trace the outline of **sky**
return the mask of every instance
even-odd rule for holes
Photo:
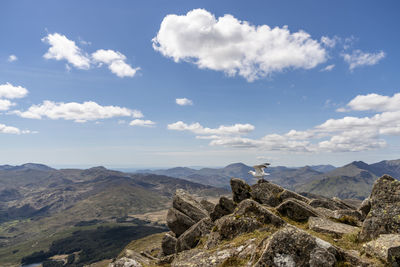
[[[400,1],[285,1],[231,1],[150,0],[146,1],[6,1],[0,1],[0,164],[42,163],[57,167],[85,167],[102,165],[107,167],[144,168],[183,166],[222,166],[235,162],[242,162],[250,165],[267,161],[275,165],[298,166],[324,164],[340,166],[355,160],[362,160],[368,163],[400,158],[400,114],[399,35],[396,29],[400,26]]]

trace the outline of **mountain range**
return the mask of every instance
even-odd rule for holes
[[[77,231],[88,228],[95,229],[99,226],[115,227],[126,226],[128,222],[135,222],[128,225],[136,228],[145,224],[147,233],[165,231],[163,225],[152,225],[147,222],[135,219],[135,215],[169,208],[172,196],[178,188],[182,188],[200,197],[210,197],[228,194],[227,190],[167,176],[151,174],[132,174],[109,170],[103,167],[96,167],[84,170],[78,169],[54,169],[44,165],[28,163],[23,165],[17,166],[4,165],[0,167],[0,267],[6,262],[14,262],[34,252],[45,250],[55,241],[66,237]]]
[[[388,174],[396,178],[400,178],[400,160],[385,160],[371,165],[361,161],[355,161],[349,164],[336,168],[331,165],[324,165],[297,167],[298,168],[280,166],[267,168],[267,171],[270,175],[266,177],[267,180],[294,191],[318,194],[330,197],[363,199],[369,195],[373,183],[376,179],[384,174]],[[234,163],[222,168],[205,168],[198,170],[190,168],[182,167],[160,170],[142,170],[137,172],[143,172],[182,178],[187,180],[218,187],[229,188],[229,182],[231,177],[239,177],[251,184],[255,182],[253,178],[248,172],[254,168],[241,163]]]

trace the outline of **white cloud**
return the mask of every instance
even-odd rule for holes
[[[63,60],[67,60],[71,64],[77,68],[82,69],[90,69],[90,59],[87,54],[82,51],[75,43],[74,41],[70,40],[64,35],[57,33],[49,34],[41,40],[51,46],[43,57],[47,59]]]
[[[155,122],[151,121],[152,120],[148,120],[134,119],[136,120],[132,120],[129,124],[131,126],[136,126],[147,127],[151,127],[155,125]]]
[[[400,93],[395,93],[392,97],[380,95],[374,93],[366,95],[358,95],[346,105],[350,109],[348,110],[365,111],[369,110],[372,111],[400,111]],[[347,109],[342,108],[338,110],[342,112]]]
[[[182,106],[193,105],[193,101],[189,99],[185,98],[177,98],[176,100],[176,104]]]
[[[324,68],[320,70],[322,71],[332,71],[335,66],[335,64],[332,64],[327,66]]]
[[[80,48],[76,44],[74,41],[70,40],[64,35],[57,33],[49,34],[41,40],[47,43],[51,46],[44,56],[47,59],[65,60],[70,64],[79,69],[89,70],[93,63],[100,65],[106,64],[112,73],[116,74],[119,77],[133,77],[140,68],[133,68],[128,64],[126,62],[126,56],[117,51],[100,49],[95,52],[90,56]],[[86,45],[90,43],[81,40],[80,42]],[[70,66],[66,64],[67,71],[70,71]]]
[[[126,58],[126,56],[121,53],[117,51],[100,49],[93,53],[92,57],[95,63],[101,63],[107,64],[112,73],[116,74],[119,77],[133,77],[140,68],[133,68],[125,62]]]
[[[324,36],[322,37],[321,38],[321,43],[322,43],[326,46],[330,48],[336,47],[335,46],[340,39],[339,37],[335,36],[332,38],[326,37],[328,36]]]
[[[382,148],[387,145],[386,141],[381,137],[388,136],[400,135],[400,92],[390,97],[376,94],[360,95],[351,100],[347,105],[348,110],[365,111],[374,111],[379,112],[369,117],[360,117],[348,116],[337,119],[329,119],[322,123],[312,128],[303,131],[293,130],[283,134],[272,133],[264,136],[258,139],[243,137],[243,134],[250,132],[254,127],[245,128],[245,131],[233,130],[228,133],[221,130],[221,127],[216,129],[203,128],[199,123],[188,125],[181,121],[167,126],[173,130],[189,131],[202,136],[196,136],[197,139],[201,139],[210,140],[210,146],[223,146],[241,148],[255,148],[261,151],[274,151],[307,152],[313,153],[324,152],[350,152],[363,151]],[[233,129],[238,127],[230,126]]]
[[[12,102],[8,100],[0,99],[0,111],[4,111],[9,109],[11,107],[15,105],[15,103],[12,103]]]
[[[13,111],[12,113],[24,118],[37,119],[42,119],[43,117],[47,117],[51,119],[59,119],[72,120],[76,122],[85,122],[91,120],[105,119],[115,117],[132,117],[136,118],[143,117],[143,114],[139,111],[117,106],[102,106],[93,101],[89,101],[81,103],[72,102],[66,103],[49,101],[45,101],[39,105],[33,105],[26,111]]]
[[[189,125],[181,121],[179,121],[168,125],[167,128],[170,130],[184,131],[188,131],[201,135],[208,135],[212,134],[219,135],[226,135],[245,134],[250,132],[254,130],[254,126],[250,124],[235,124],[231,126],[226,126],[222,125],[217,128],[206,128],[196,122]]]
[[[241,21],[228,14],[218,18],[204,9],[195,9],[184,15],[171,14],[164,17],[157,36],[153,38],[153,48],[164,56],[172,58],[175,62],[184,61],[192,62],[202,69],[206,68],[223,72],[230,76],[240,75],[250,81],[264,77],[276,72],[297,68],[310,69],[315,67],[319,64],[326,61],[327,53],[318,41],[311,38],[309,34],[303,31],[291,33],[286,26],[281,28],[277,27],[272,28],[267,25],[255,26],[245,21]]]
[[[22,98],[24,97],[28,94],[28,90],[25,88],[21,86],[13,86],[12,84],[8,83],[4,84],[1,84],[0,87],[0,98],[9,98],[7,99]]]
[[[342,54],[343,59],[344,58],[345,62],[349,64],[349,69],[352,70],[355,68],[363,66],[369,66],[377,64],[377,63],[385,57],[385,52],[381,51],[377,53],[369,53],[363,52],[360,50],[354,50],[352,54]]]
[[[0,133],[7,134],[18,134],[16,135],[23,134],[33,134],[38,133],[37,131],[23,130],[19,130],[21,129],[12,126],[8,126],[3,124],[0,124]]]
[[[13,62],[18,60],[17,56],[13,54],[11,54],[10,56],[9,54],[8,61],[9,62]]]

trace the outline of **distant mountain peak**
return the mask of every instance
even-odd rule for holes
[[[370,166],[366,163],[362,161],[354,161],[348,165],[353,165],[361,169],[368,169],[369,167]]]

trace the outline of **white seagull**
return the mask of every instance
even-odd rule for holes
[[[252,167],[256,170],[247,172],[252,175],[254,177],[259,179],[263,179],[265,175],[266,176],[271,174],[267,173],[265,173],[264,170],[265,169],[271,164],[269,163],[263,163],[265,164],[257,165],[256,165]]]

